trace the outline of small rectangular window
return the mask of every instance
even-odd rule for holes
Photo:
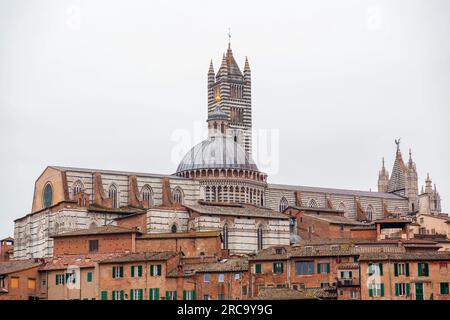
[[[222,273],[218,275],[218,282],[221,282],[219,283],[224,282],[224,273],[223,275]]]
[[[99,241],[97,240],[89,240],[89,252],[98,252],[99,246]]]
[[[19,278],[17,277],[11,277],[10,282],[10,287],[15,289],[18,288],[19,288]]]
[[[440,294],[443,295],[449,295],[449,283],[447,282],[443,283],[440,283]]]
[[[205,273],[204,276],[204,281],[205,283],[209,283],[210,281],[210,274],[209,273]]]
[[[28,279],[28,289],[32,290],[36,289],[36,280],[34,279]]]

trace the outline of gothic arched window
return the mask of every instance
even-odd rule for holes
[[[172,233],[176,233],[177,231],[177,225],[174,223],[171,227],[171,231]]]
[[[81,181],[79,180],[77,180],[74,184],[72,188],[73,192],[73,196],[74,196],[79,193],[83,191],[83,185]]]
[[[279,204],[279,210],[280,212],[284,212],[287,208],[289,204],[288,203],[287,199],[284,197],[282,197]]]
[[[373,205],[368,205],[366,212],[367,214],[367,219],[370,221],[372,221],[374,217],[374,210],[372,206]]]
[[[257,246],[258,250],[262,250],[263,248],[263,230],[262,226],[259,226],[257,232]]]
[[[152,191],[150,186],[148,185],[146,185],[142,188],[141,193],[142,201],[146,202],[148,205],[149,207],[152,203]]]
[[[311,199],[309,203],[309,207],[312,208],[316,208],[318,207],[317,203],[315,199]]]
[[[53,192],[52,187],[50,183],[48,183],[44,188],[43,198],[43,202],[44,208],[50,207],[52,204],[52,200]]]
[[[345,202],[341,202],[338,207],[339,212],[340,211],[343,211],[345,215],[345,213],[346,207],[344,203]]]
[[[112,208],[118,208],[119,205],[118,204],[117,189],[115,185],[111,185],[109,188],[109,190],[108,194],[110,199],[112,199]]]
[[[226,223],[223,227],[222,233],[223,249],[228,249],[228,226]]]
[[[174,203],[182,204],[183,202],[183,198],[182,191],[177,187],[173,192],[173,199]]]

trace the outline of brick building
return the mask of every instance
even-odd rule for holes
[[[39,279],[38,268],[42,265],[43,261],[31,259],[33,260],[8,261],[4,262],[0,262],[0,300],[25,300],[42,298],[38,293]]]
[[[359,259],[361,274],[361,298],[373,300],[450,300],[449,290],[450,274],[450,254],[445,252],[423,252],[419,253],[386,253],[382,254],[366,253],[361,255]]]

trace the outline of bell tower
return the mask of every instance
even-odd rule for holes
[[[252,151],[252,123],[251,100],[251,73],[248,59],[246,58],[243,73],[240,69],[234,58],[230,41],[227,50],[223,55],[222,62],[216,74],[211,60],[208,75],[208,117],[218,106],[228,116],[229,122],[229,128],[228,133],[237,143],[241,145],[246,152],[251,155]]]

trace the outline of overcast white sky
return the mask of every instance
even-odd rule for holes
[[[401,136],[403,156],[407,160],[408,148],[412,147],[421,185],[428,171],[437,184],[446,212],[449,208],[450,178],[449,126],[450,78],[450,0],[428,0],[254,1],[68,1],[56,0],[50,1],[0,0],[0,143],[2,150],[0,161],[0,237],[13,235],[13,220],[30,212],[35,180],[47,165],[59,165],[173,174],[177,165],[170,157],[176,142],[171,138],[175,130],[194,130],[194,124],[204,122],[206,117],[206,75],[211,57],[216,68],[227,45],[227,30],[231,26],[234,55],[241,66],[248,55],[252,71],[254,128],[279,130],[279,171],[269,177],[269,182],[369,190],[375,190],[382,155],[391,171],[395,150],[394,139]]]

